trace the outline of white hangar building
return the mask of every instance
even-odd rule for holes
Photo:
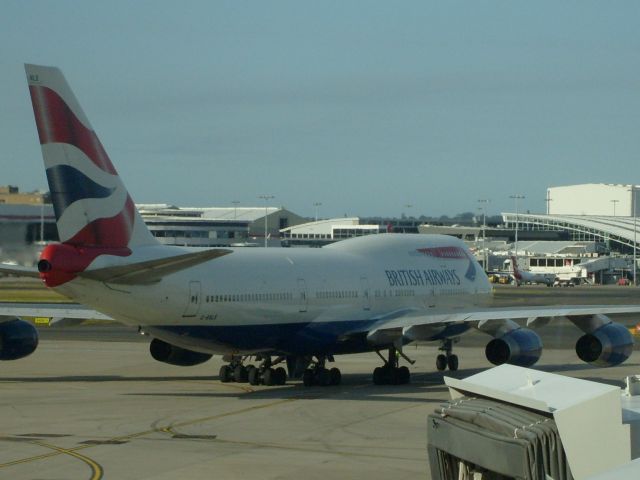
[[[612,184],[597,184],[582,184],[547,188],[547,213],[551,215],[576,215],[624,217],[629,217],[640,211],[638,192],[640,187],[636,185]]]

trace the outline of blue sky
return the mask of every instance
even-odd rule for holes
[[[314,202],[322,202],[320,216],[449,214],[478,210],[478,199],[491,198],[487,212],[513,211],[512,193],[525,194],[519,208],[542,213],[547,187],[586,182],[638,183],[640,144],[640,2],[405,1],[401,2],[347,1],[271,1],[134,2],[4,1],[0,18],[0,83],[2,90],[0,117],[0,184],[15,184],[26,190],[47,187],[22,65],[26,62],[59,66],[66,76],[136,203],[166,202],[186,206],[260,205],[259,193],[275,194],[273,202],[304,215],[314,215]]]

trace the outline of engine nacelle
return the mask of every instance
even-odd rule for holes
[[[634,341],[632,336],[628,329],[617,323],[612,322],[601,326],[595,330],[580,337],[575,346],[576,352],[579,358],[585,362],[597,366],[614,366],[622,363],[629,358],[633,350]]]
[[[18,319],[12,320],[0,323],[0,360],[16,360],[27,356],[34,352],[38,345],[38,334],[36,328],[31,324],[25,321]]]
[[[507,332],[501,336],[495,338],[488,343],[485,349],[486,358],[494,365],[499,365],[505,363],[526,367],[532,366],[538,361],[542,353],[543,346],[540,337],[532,330],[524,328],[519,328]]]
[[[191,366],[200,364],[209,360],[213,356],[210,354],[206,354],[182,348],[168,343],[158,339],[153,339],[150,344],[150,351],[151,355],[155,360],[177,366]]]

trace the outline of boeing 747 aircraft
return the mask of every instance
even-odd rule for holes
[[[511,260],[512,265],[514,282],[519,286],[524,283],[539,284],[543,284],[549,287],[553,286],[556,276],[554,273],[537,273],[521,270],[518,266],[516,257],[512,255]]]
[[[342,241],[320,249],[252,248],[199,249],[160,245],[145,226],[129,193],[59,69],[26,64],[26,73],[61,243],[46,246],[35,270],[5,265],[0,267],[2,273],[39,277],[50,288],[121,323],[138,326],[153,338],[149,348],[153,359],[175,365],[197,365],[220,353],[229,361],[220,370],[221,380],[271,385],[302,377],[305,385],[340,384],[340,369],[328,367],[336,355],[372,351],[379,354],[383,364],[372,372],[375,384],[401,384],[410,381],[410,370],[399,363],[409,360],[402,348],[413,341],[439,342],[442,353],[436,358],[436,368],[456,370],[459,362],[452,350],[453,341],[472,327],[492,336],[486,347],[486,357],[495,364],[510,363],[529,367],[541,357],[542,341],[531,328],[557,317],[567,317],[585,333],[576,344],[577,355],[586,362],[599,365],[616,365],[628,359],[634,344],[628,330],[605,315],[640,311],[640,306],[598,306],[490,308],[492,288],[479,265],[461,240],[446,235],[382,234]],[[14,360],[33,353],[38,343],[37,329],[19,317],[20,308],[0,307],[0,359]],[[526,319],[526,327],[514,322]]]

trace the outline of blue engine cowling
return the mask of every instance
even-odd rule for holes
[[[631,334],[625,326],[612,322],[598,328],[594,331],[586,334],[579,338],[575,347],[578,357],[585,362],[597,366],[614,366],[622,363],[629,358],[633,350],[633,346],[634,342]]]
[[[194,366],[208,361],[213,355],[197,352],[182,348],[154,338],[150,344],[150,351],[151,355],[155,360],[177,366]]]
[[[34,352],[38,345],[38,334],[36,328],[31,324],[25,321],[17,319],[0,323],[0,360],[16,360],[27,356]]]
[[[524,328],[519,328],[510,331],[499,337],[495,338],[488,343],[485,349],[486,358],[495,365],[499,365],[505,363],[526,367],[534,365],[539,359],[542,353],[543,346],[540,337],[532,330]]]

